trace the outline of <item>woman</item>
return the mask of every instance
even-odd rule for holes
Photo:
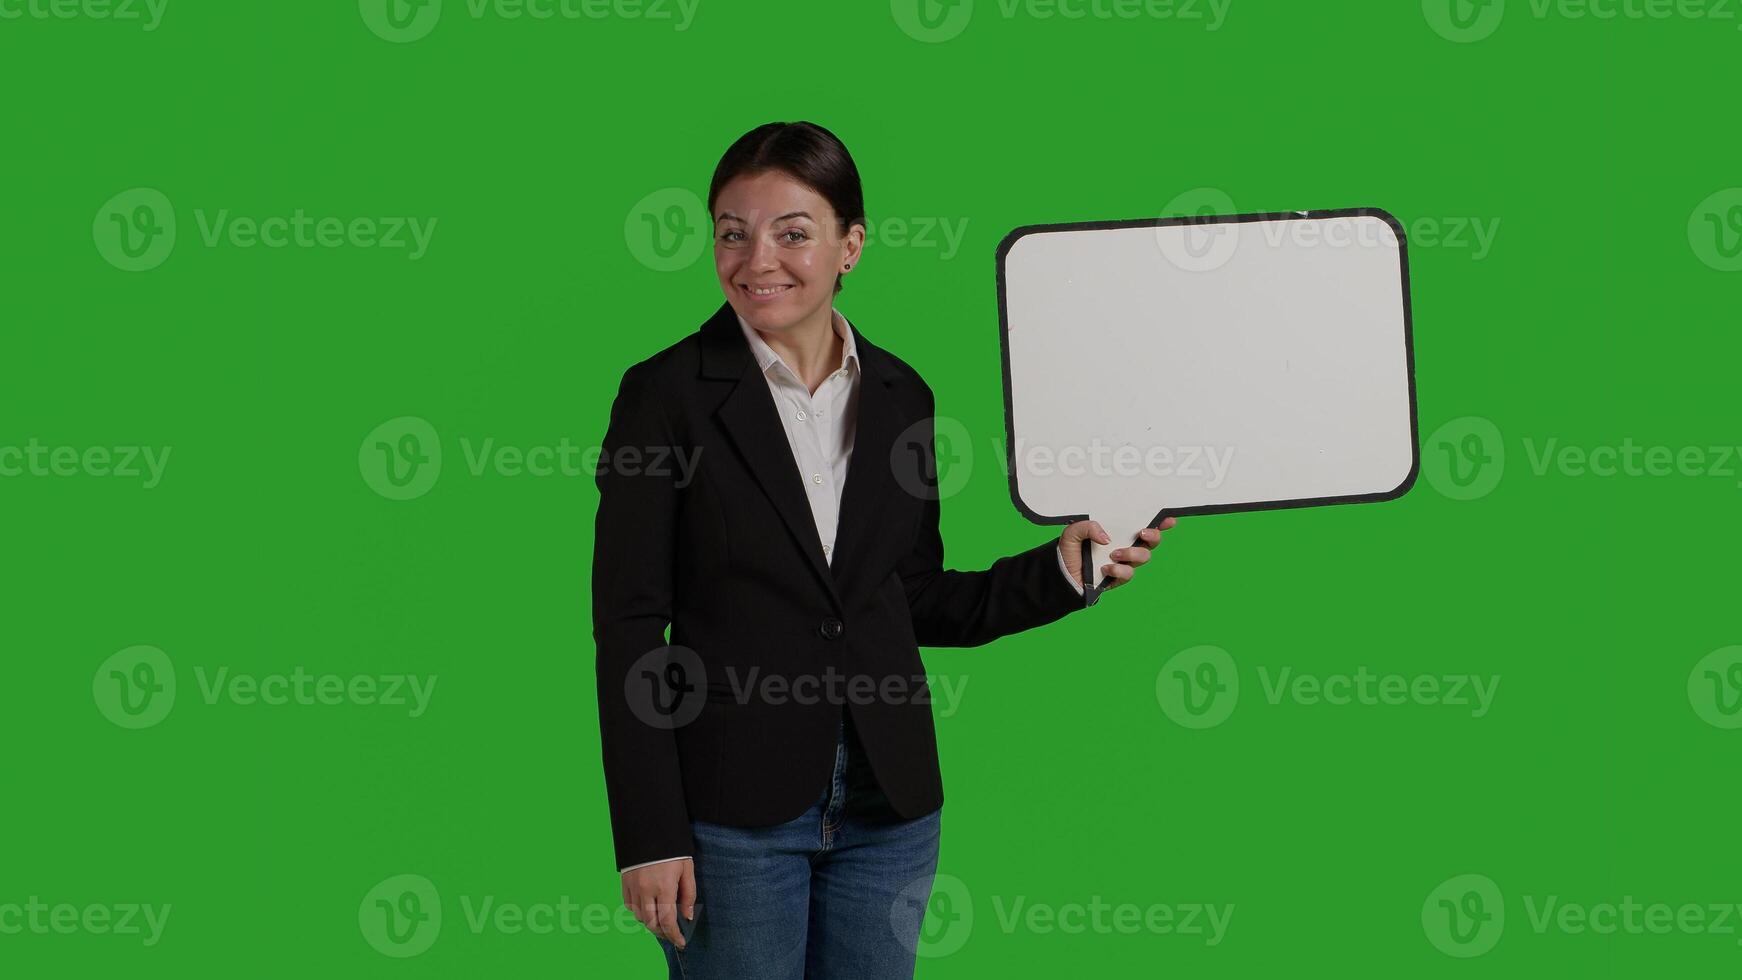
[[[660,940],[673,978],[893,978],[912,977],[919,915],[936,866],[942,798],[929,698],[919,646],[973,646],[1056,620],[1083,606],[1080,566],[1084,538],[1110,543],[1094,521],[1071,523],[1059,537],[973,573],[944,569],[935,473],[932,391],[910,366],[868,341],[833,308],[833,298],[863,254],[865,219],[858,173],[845,147],[826,129],[807,123],[770,123],[743,135],[720,160],[709,190],[716,270],[726,302],[697,331],[626,371],[613,406],[599,467],[592,599],[604,768],[624,902]],[[1149,548],[1133,545],[1100,570],[1115,588],[1151,557]]]

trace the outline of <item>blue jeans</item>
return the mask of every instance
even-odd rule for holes
[[[816,804],[792,821],[771,827],[743,828],[693,821],[697,896],[694,921],[679,920],[688,944],[682,952],[661,938],[672,980],[909,980],[913,976],[919,929],[938,859],[941,810],[907,821],[895,814],[877,787],[848,723],[843,721],[832,780]]]

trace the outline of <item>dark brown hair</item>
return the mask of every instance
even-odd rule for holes
[[[737,178],[776,170],[809,187],[828,202],[839,220],[838,234],[845,236],[853,224],[866,225],[861,183],[854,161],[843,143],[828,130],[811,122],[770,122],[749,131],[732,144],[717,165],[710,185],[707,206],[712,221],[716,199],[726,185]],[[842,276],[837,272],[835,292],[842,290]]]

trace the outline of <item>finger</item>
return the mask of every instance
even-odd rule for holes
[[[657,915],[655,903],[651,896],[642,896],[637,902],[635,913],[636,919],[648,929],[657,935]]]
[[[1114,550],[1109,557],[1132,566],[1137,566],[1146,563],[1151,557],[1150,549],[1139,547],[1131,547]]]
[[[1094,521],[1090,521],[1093,539],[1099,543],[1104,544],[1110,543],[1111,539],[1099,523]]]
[[[675,888],[669,885],[661,890],[657,907],[657,933],[670,941],[681,950],[685,943],[676,915]]]
[[[687,920],[694,921],[694,906],[696,894],[696,886],[693,866],[692,862],[685,862],[679,885],[678,905],[680,914]]]
[[[1122,564],[1109,564],[1102,566],[1102,572],[1111,580],[1106,588],[1112,588],[1129,581],[1135,572],[1130,566]]]

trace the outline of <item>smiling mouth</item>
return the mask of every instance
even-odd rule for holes
[[[792,285],[779,285],[781,286],[765,287],[746,286],[742,287],[750,295],[760,298],[768,298],[780,295],[793,289]]]

